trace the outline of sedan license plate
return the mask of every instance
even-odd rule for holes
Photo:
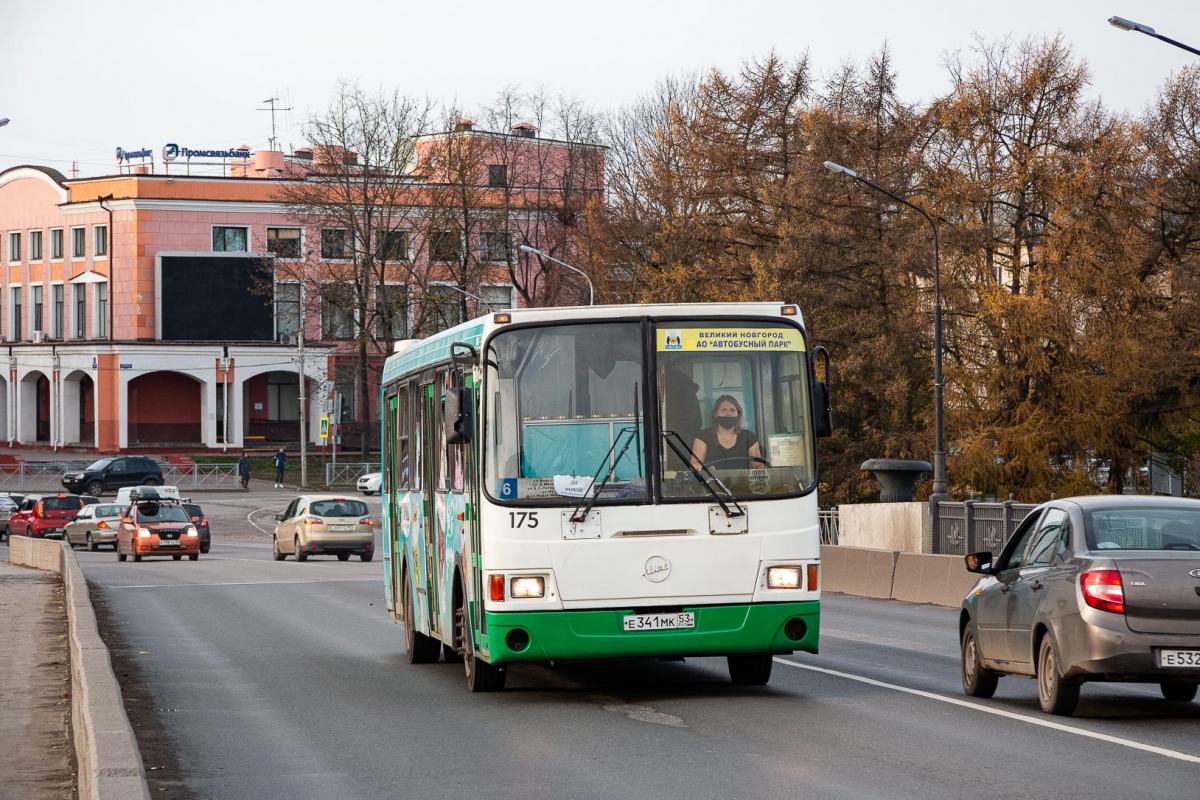
[[[1159,661],[1160,667],[1169,668],[1200,668],[1200,650],[1168,650],[1164,649],[1159,651]]]
[[[662,630],[668,630],[691,629],[695,627],[695,618],[692,612],[673,614],[638,614],[625,616],[623,620],[623,627],[625,631]]]
[[[348,532],[354,530],[354,525],[329,525],[328,530],[332,532]]]
[[[166,547],[176,547],[181,545],[181,542],[178,540],[160,540],[159,546]]]

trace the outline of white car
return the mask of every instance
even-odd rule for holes
[[[378,494],[381,490],[382,472],[371,472],[360,477],[357,483],[357,488],[362,494],[367,495]]]

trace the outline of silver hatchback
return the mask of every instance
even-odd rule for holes
[[[1070,715],[1077,705],[1081,683],[1093,681],[1157,682],[1165,699],[1190,703],[1200,683],[1200,501],[1146,496],[1094,496],[1054,500],[1032,510],[996,558],[987,551],[966,556],[967,570],[983,575],[963,602],[959,625],[964,692],[973,697],[991,697],[1001,676],[1012,675],[1037,678],[1040,706],[1048,713]]]

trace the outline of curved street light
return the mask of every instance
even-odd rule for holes
[[[922,208],[858,175],[855,171],[830,161],[825,161],[824,166],[830,171],[843,174],[905,205],[919,213],[929,224],[933,232],[934,252],[935,305],[934,324],[934,377],[935,433],[933,499],[948,492],[943,433],[943,409],[942,342],[943,335],[942,310],[940,295],[940,261],[938,229],[933,219]]]
[[[1172,39],[1157,33],[1152,27],[1128,20],[1117,16],[1113,16],[1107,20],[1111,25],[1125,31],[1136,31],[1168,43],[1194,54],[1200,55],[1200,51],[1194,48]]]
[[[587,281],[589,288],[589,306],[594,305],[594,287],[589,277],[581,270],[575,267],[549,255],[540,250],[527,245],[522,244],[518,246],[521,251],[537,255],[558,264],[581,275]]]

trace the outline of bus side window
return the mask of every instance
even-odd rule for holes
[[[395,431],[397,448],[396,465],[395,469],[396,475],[394,479],[397,488],[407,489],[409,485],[409,441],[410,427],[408,423],[409,416],[410,392],[409,384],[405,384],[398,390],[398,406],[395,416]]]
[[[431,447],[435,459],[434,470],[436,476],[435,491],[444,492],[450,488],[447,447],[444,430],[444,419],[445,389],[447,385],[447,374],[444,369],[437,372],[434,388],[434,432]]]
[[[411,472],[410,489],[420,491],[422,487],[422,473],[424,461],[422,429],[424,422],[424,397],[426,389],[418,380],[411,384],[411,393],[407,426],[411,436]]]

